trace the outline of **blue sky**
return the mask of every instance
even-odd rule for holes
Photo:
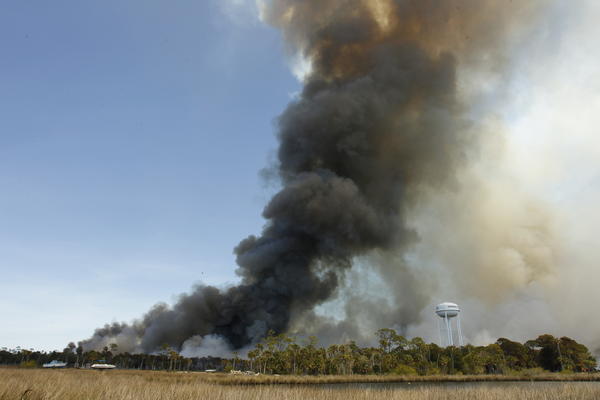
[[[53,0],[10,0],[3,3],[0,19],[0,346],[60,350],[68,341],[84,339],[105,322],[133,320],[158,301],[170,301],[199,281],[219,285],[236,282],[233,248],[245,236],[261,231],[261,211],[274,189],[261,180],[259,172],[273,160],[276,146],[274,121],[300,87],[287,62],[279,32],[259,22],[253,0]],[[515,55],[506,97],[497,111],[506,117],[507,169],[501,171],[548,204],[568,239],[562,243],[560,265],[556,265],[558,287],[550,287],[540,302],[554,308],[561,330],[555,334],[578,335],[582,321],[589,325],[590,305],[598,303],[598,251],[593,239],[598,236],[599,168],[600,85],[597,49],[599,2],[582,0],[569,19],[561,8],[523,54]],[[482,304],[478,315],[472,300],[471,316],[462,327],[474,338],[479,328],[499,336],[514,329],[527,338],[554,325],[529,318],[538,307],[510,301],[500,305],[513,320],[495,319]],[[598,324],[592,324],[581,339],[597,341]],[[429,319],[413,332],[420,335],[432,329]],[[516,303],[523,312],[513,312]]]
[[[0,298],[0,347],[62,348],[68,341],[85,338],[101,323],[137,318],[158,300],[169,301],[199,280],[216,285],[236,281],[233,248],[246,235],[258,232],[262,226],[261,211],[272,190],[261,179],[258,172],[272,160],[276,146],[274,120],[300,86],[289,70],[278,32],[259,22],[251,5],[233,1],[83,0],[29,1],[6,1],[0,14]]]

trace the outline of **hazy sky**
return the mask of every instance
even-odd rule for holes
[[[62,348],[68,341],[86,338],[102,323],[138,317],[158,300],[170,301],[197,281],[218,284],[235,281],[233,247],[245,236],[259,231],[263,222],[259,214],[271,191],[260,179],[259,170],[268,165],[275,149],[274,120],[300,86],[287,66],[278,32],[259,22],[252,5],[242,6],[231,1],[85,0],[27,1],[5,1],[0,14],[0,331],[0,347]]]

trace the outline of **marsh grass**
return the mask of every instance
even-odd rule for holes
[[[218,374],[207,375],[204,379],[208,382],[224,385],[257,385],[266,384],[270,385],[285,384],[298,385],[358,383],[397,383],[408,382],[423,383],[430,382],[434,383],[453,382],[457,383],[484,382],[600,382],[600,374],[586,374],[582,373],[564,374],[531,372],[526,371],[520,374],[500,375],[432,375],[426,376],[404,375],[350,375],[338,376],[334,375],[314,376],[300,376],[286,375],[280,376],[268,375],[248,376],[240,375]]]
[[[244,400],[273,399],[300,400],[310,399],[327,400],[365,400],[384,399],[388,400],[403,399],[411,400],[434,399],[481,399],[486,400],[529,399],[600,399],[600,383],[581,383],[561,382],[549,385],[541,384],[518,384],[500,387],[473,385],[407,385],[398,390],[387,386],[367,387],[347,385],[332,385],[337,383],[404,382],[376,376],[355,378],[351,377],[325,377],[229,376],[224,374],[180,373],[117,370],[113,371],[68,370],[33,370],[2,368],[0,372],[0,400],[94,400],[98,399],[117,400],[162,400],[221,399]],[[439,382],[448,381],[447,377],[407,377],[406,381],[417,382]],[[473,377],[463,376],[459,382],[474,382]]]

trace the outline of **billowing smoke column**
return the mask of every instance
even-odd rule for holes
[[[418,203],[422,192],[430,193],[453,185],[456,171],[468,162],[470,154],[478,149],[479,139],[471,128],[469,100],[458,91],[457,68],[491,74],[501,68],[503,48],[508,46],[518,20],[531,10],[515,2],[468,0],[443,1],[423,0],[275,0],[265,4],[262,18],[281,29],[291,52],[310,62],[311,67],[304,79],[304,90],[279,118],[279,172],[282,188],[262,211],[267,224],[261,235],[247,237],[235,248],[241,284],[227,289],[199,285],[191,294],[183,295],[174,306],[158,305],[133,324],[115,324],[97,330],[93,337],[83,342],[84,347],[93,348],[115,341],[124,349],[154,351],[165,343],[179,349],[191,338],[222,337],[234,348],[239,348],[249,344],[271,329],[277,332],[286,331],[295,316],[300,316],[332,297],[341,284],[355,257],[378,251],[407,248],[418,236],[405,222],[413,204]]]

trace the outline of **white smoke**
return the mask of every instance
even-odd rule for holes
[[[384,326],[397,328],[409,336],[421,336],[430,341],[438,341],[437,321],[432,309],[436,303],[447,300],[459,302],[463,311],[463,331],[468,342],[476,344],[491,343],[501,336],[524,341],[545,333],[572,337],[596,349],[600,348],[600,323],[592,317],[600,300],[600,249],[596,242],[600,232],[600,134],[600,57],[596,48],[599,31],[600,3],[587,0],[573,5],[560,2],[550,3],[539,23],[515,50],[509,71],[488,82],[480,82],[485,88],[482,101],[474,112],[488,117],[475,128],[489,132],[479,155],[457,179],[457,185],[442,196],[425,196],[411,214],[412,224],[420,239],[401,262],[392,267],[390,278],[395,283],[388,285],[363,272],[348,275],[348,282],[336,299],[321,307],[318,312],[335,318],[336,330],[327,323],[318,331],[328,341],[335,341],[344,330],[374,343],[373,331]],[[416,322],[405,329],[398,325],[399,315],[391,312],[399,303],[405,308],[404,317],[411,309],[419,315]],[[478,81],[476,77],[461,75],[467,96]],[[354,331],[349,322],[359,329]]]
[[[480,163],[479,176],[485,183],[478,204],[464,203],[460,206],[460,193],[453,195],[458,204],[438,204],[423,210],[439,214],[416,217],[422,236],[420,262],[433,254],[437,260],[428,260],[432,275],[438,279],[438,290],[432,294],[432,300],[422,314],[423,323],[410,328],[412,334],[435,338],[433,306],[437,301],[449,299],[461,303],[463,310],[463,331],[472,342],[478,343],[504,336],[519,340],[531,339],[542,333],[571,336],[597,350],[600,345],[600,323],[593,316],[600,297],[599,249],[595,240],[600,234],[600,134],[600,58],[596,49],[600,28],[597,22],[600,15],[600,3],[593,1],[581,1],[576,4],[557,2],[526,48],[513,60],[512,77],[499,111],[504,121],[504,149],[502,158]],[[494,269],[469,268],[469,263],[459,265],[477,253],[476,249],[486,245],[491,231],[498,239],[530,249],[542,265],[552,267],[548,271],[533,269],[506,246],[496,253],[492,252]],[[480,232],[474,231],[466,236],[461,221],[482,210],[493,213],[493,224],[479,224]],[[535,222],[545,221],[551,231],[530,228],[543,226]],[[434,230],[432,238],[445,240],[428,240],[427,228]],[[478,260],[472,265],[485,266],[487,260]],[[456,253],[460,247],[466,254]]]
[[[232,351],[226,339],[218,335],[213,334],[204,336],[197,335],[190,338],[183,343],[181,351],[181,355],[185,357],[209,357],[207,356],[227,358],[232,356]]]

